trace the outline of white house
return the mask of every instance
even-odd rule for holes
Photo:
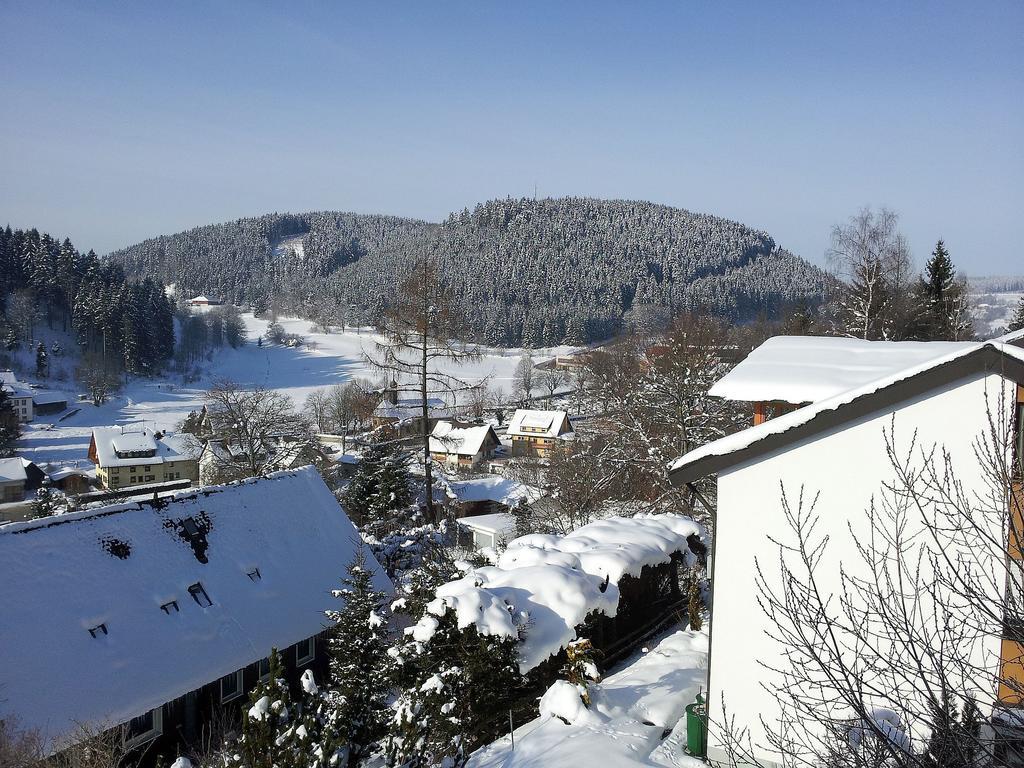
[[[88,454],[89,459],[97,466],[97,477],[104,487],[114,490],[131,486],[144,485],[182,480],[198,481],[201,446],[193,436],[188,434],[175,435],[153,431],[140,426],[93,428]]]
[[[816,535],[830,537],[824,571],[818,574],[824,589],[838,591],[840,563],[852,576],[865,567],[855,551],[856,537],[864,538],[870,529],[865,510],[895,472],[885,450],[887,430],[900,451],[915,437],[919,446],[943,446],[948,452],[966,492],[984,492],[990,485],[973,443],[988,430],[990,413],[1006,427],[1016,424],[1018,452],[1024,395],[1024,352],[1007,337],[986,343],[909,345],[837,339],[772,339],[756,351],[712,390],[735,399],[766,403],[807,404],[695,450],[675,461],[669,472],[673,482],[682,486],[717,473],[717,511],[714,548],[713,599],[708,689],[709,755],[713,762],[725,762],[724,712],[738,729],[748,729],[758,759],[771,764],[779,757],[768,745],[763,722],[777,722],[780,706],[772,691],[778,688],[778,677],[764,667],[787,668],[782,646],[768,635],[774,629],[758,601],[757,564],[771,589],[780,588],[777,540],[792,541],[780,497],[783,489],[794,504],[802,489],[806,500],[819,493],[815,509],[820,516]],[[981,698],[992,705],[1000,694],[993,684],[998,665],[1021,659],[1021,650],[992,635],[974,650],[979,668],[990,671],[974,681]],[[1005,541],[1005,531],[994,531],[995,541]],[[1005,557],[991,563],[997,573]]]
[[[325,672],[324,610],[340,607],[332,592],[358,547],[359,535],[317,472],[307,468],[224,486],[179,492],[171,497],[83,510],[59,517],[0,526],[0,557],[5,575],[0,581],[0,641],[4,662],[0,671],[0,718],[15,717],[22,728],[38,729],[50,749],[75,740],[79,724],[101,729],[127,723],[134,744],[156,741],[150,754],[176,756],[179,740],[197,739],[208,717],[223,707],[239,708],[267,668],[267,654],[276,646],[293,685],[301,670],[312,669],[321,681]],[[392,593],[392,585],[369,553],[375,588]]]
[[[433,459],[455,469],[464,469],[477,467],[484,461],[494,456],[495,451],[501,444],[491,425],[481,425],[461,426],[448,421],[437,421],[429,438],[429,449]]]
[[[512,441],[512,456],[529,456],[546,457],[553,448],[557,440],[563,439],[574,430],[566,411],[517,409],[509,423],[506,434]]]
[[[19,382],[15,374],[9,370],[2,370],[0,374],[0,386],[7,394],[19,422],[31,422],[34,416],[33,392],[24,384]]]
[[[401,435],[421,433],[424,399],[413,386],[406,393],[395,380],[385,389],[381,400],[371,415],[371,424],[373,428],[392,427]],[[442,398],[428,396],[426,400],[427,410],[427,429],[431,431],[439,419],[448,418],[454,415],[454,409],[448,406]]]

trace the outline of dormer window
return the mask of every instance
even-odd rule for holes
[[[96,638],[100,636],[106,636],[108,632],[105,622],[98,625],[88,630],[92,638]]]
[[[161,605],[161,609],[165,614],[178,613],[180,610],[178,604],[176,600],[172,600],[168,602]]]
[[[261,575],[260,571],[257,567],[250,570],[247,574],[251,581],[256,582],[261,580]]]
[[[212,601],[209,597],[203,586],[200,582],[198,582],[188,587],[188,591],[197,604],[198,604],[202,607],[208,607],[212,605]]]
[[[183,529],[190,540],[194,538],[200,534],[200,530],[193,517],[187,517],[182,520],[182,525]]]

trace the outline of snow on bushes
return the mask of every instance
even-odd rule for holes
[[[519,638],[519,669],[524,674],[567,646],[576,636],[576,628],[593,611],[615,616],[619,603],[618,581],[625,575],[638,576],[644,567],[669,563],[674,553],[681,553],[687,566],[697,562],[686,541],[691,536],[703,537],[703,528],[689,518],[668,513],[627,518],[615,517],[597,521],[564,536],[533,534],[512,541],[496,565],[469,569],[463,577],[441,585],[418,623],[405,631],[417,642],[429,644],[441,618],[451,609],[461,630],[473,624],[482,635]]]

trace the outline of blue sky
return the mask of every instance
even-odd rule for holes
[[[0,0],[0,222],[42,228],[102,253],[153,235],[269,211],[332,209],[390,213],[439,220],[449,212],[492,197],[581,195],[647,199],[736,219],[771,233],[778,243],[821,263],[831,226],[867,204],[897,209],[919,262],[942,236],[960,267],[971,274],[1024,273],[1018,245],[1024,209],[1024,3],[818,3],[600,2],[287,3],[211,2],[62,4]]]

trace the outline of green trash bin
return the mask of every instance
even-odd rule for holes
[[[695,703],[688,705],[685,709],[687,720],[687,752],[692,756],[702,758],[706,757],[707,720],[707,712],[704,697],[698,692]]]

